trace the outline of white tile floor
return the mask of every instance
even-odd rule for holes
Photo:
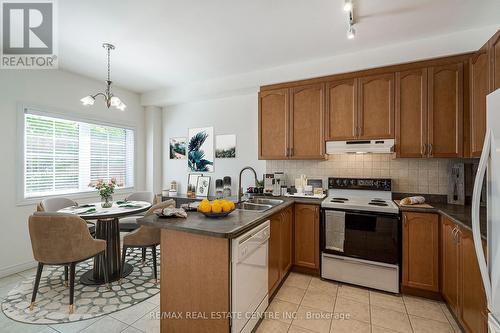
[[[413,297],[405,296],[401,297],[389,294],[321,280],[317,278],[299,274],[291,273],[267,309],[267,318],[263,320],[258,328],[257,333],[271,332],[276,333],[315,333],[389,333],[393,332],[410,333],[457,333],[461,331],[444,303]]]
[[[268,332],[278,333],[282,332],[295,333],[359,333],[389,333],[393,332],[410,333],[438,333],[442,332],[457,333],[461,331],[446,307],[443,303],[407,296],[401,297],[321,280],[317,278],[299,274],[291,273],[267,310],[268,314],[257,329],[257,333]],[[97,318],[73,323],[54,325],[34,325],[19,323],[11,320],[0,312],[0,332],[13,333],[74,333],[78,332],[89,333],[123,333],[159,333],[159,320],[156,314],[159,310],[159,295],[137,305],[112,314]],[[21,280],[33,276],[35,271],[33,269],[0,279],[0,301]]]
[[[80,332],[85,333],[117,333],[121,332],[130,333],[159,333],[160,329],[160,324],[157,313],[159,312],[159,294],[147,300],[129,308],[101,317],[72,323],[52,325],[31,325],[14,321],[5,316],[0,310],[0,332],[5,333],[74,333]],[[0,279],[0,301],[2,301],[11,289],[19,282],[27,278],[32,278],[35,274],[35,269],[32,269]]]

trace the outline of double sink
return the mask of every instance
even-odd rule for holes
[[[256,198],[252,198],[248,200],[241,202],[236,205],[236,208],[241,210],[252,211],[263,212],[268,210],[283,203],[285,201],[278,199]]]

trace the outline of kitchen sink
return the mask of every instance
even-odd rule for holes
[[[272,208],[273,207],[272,205],[264,204],[259,204],[253,203],[246,201],[248,202],[242,202],[237,204],[236,207],[237,209],[251,211],[257,211],[262,212]]]
[[[284,201],[279,199],[275,199],[259,198],[252,198],[247,201],[246,202],[254,204],[260,204],[267,205],[276,206],[283,203]]]

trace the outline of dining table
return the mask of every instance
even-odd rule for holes
[[[145,201],[118,201],[113,201],[111,207],[102,207],[102,203],[100,202],[68,207],[60,210],[57,212],[75,214],[87,221],[95,221],[95,238],[105,240],[107,244],[105,259],[100,256],[94,257],[93,268],[83,273],[80,279],[81,283],[87,285],[99,285],[105,283],[103,267],[100,260],[105,260],[105,264],[108,270],[109,282],[116,281],[129,275],[133,270],[133,266],[127,263],[122,267],[121,259],[120,238],[119,218],[134,215],[138,215],[148,210],[153,205]]]

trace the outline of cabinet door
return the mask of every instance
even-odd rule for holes
[[[487,323],[485,320],[487,309],[486,298],[476,255],[472,234],[470,231],[462,229],[461,242],[461,271],[462,275],[461,312],[460,319],[469,332],[487,332]]]
[[[293,248],[292,244],[293,220],[293,209],[290,207],[285,209],[282,213],[281,230],[281,240],[280,263],[280,274],[282,278],[287,274],[291,267],[292,263],[292,248]]]
[[[463,64],[459,63],[444,66],[432,67],[428,69],[428,136],[429,150],[428,155],[431,157],[461,157],[463,154]]]
[[[394,73],[359,78],[359,91],[358,136],[363,139],[371,139],[394,138]]]
[[[486,48],[477,52],[470,60],[470,125],[471,147],[470,149],[472,157],[480,157],[482,150],[486,129],[486,97],[489,91],[489,77],[488,54]]]
[[[279,213],[272,216],[270,220],[270,235],[268,247],[269,254],[268,255],[268,289],[270,296],[275,290],[280,282],[280,246],[281,232],[281,214]]]
[[[278,89],[280,90],[267,91],[259,93],[259,159],[286,159],[288,156],[288,126],[289,118],[288,114],[289,110],[289,93],[288,89]]]
[[[349,79],[346,80],[331,82],[327,84],[327,107],[326,134],[327,140],[346,140],[355,139],[357,134],[357,119],[358,113],[357,102],[357,79]]]
[[[295,159],[324,159],[324,149],[325,145],[323,131],[324,133],[324,110],[325,90],[323,84],[312,85],[293,88],[291,93],[290,132],[290,141],[291,157]]]
[[[314,269],[319,269],[319,205],[303,204],[295,204],[295,229],[294,233],[295,237],[295,243],[294,264],[298,266]]]
[[[500,29],[489,42],[490,69],[490,92],[500,88]]]
[[[459,271],[460,253],[459,233],[456,225],[446,217],[442,217],[441,239],[442,253],[441,273],[442,285],[442,295],[455,313],[459,313],[460,277]]]
[[[439,269],[438,265],[439,247],[439,240],[438,236],[439,230],[439,219],[437,214],[419,213],[412,213],[408,212],[403,214],[403,285],[406,286],[423,290],[439,292]]]
[[[427,133],[427,69],[419,69],[415,70],[396,73],[396,95],[395,99],[396,107],[395,119],[396,135],[396,147],[397,157],[410,158],[420,158],[426,156]]]

